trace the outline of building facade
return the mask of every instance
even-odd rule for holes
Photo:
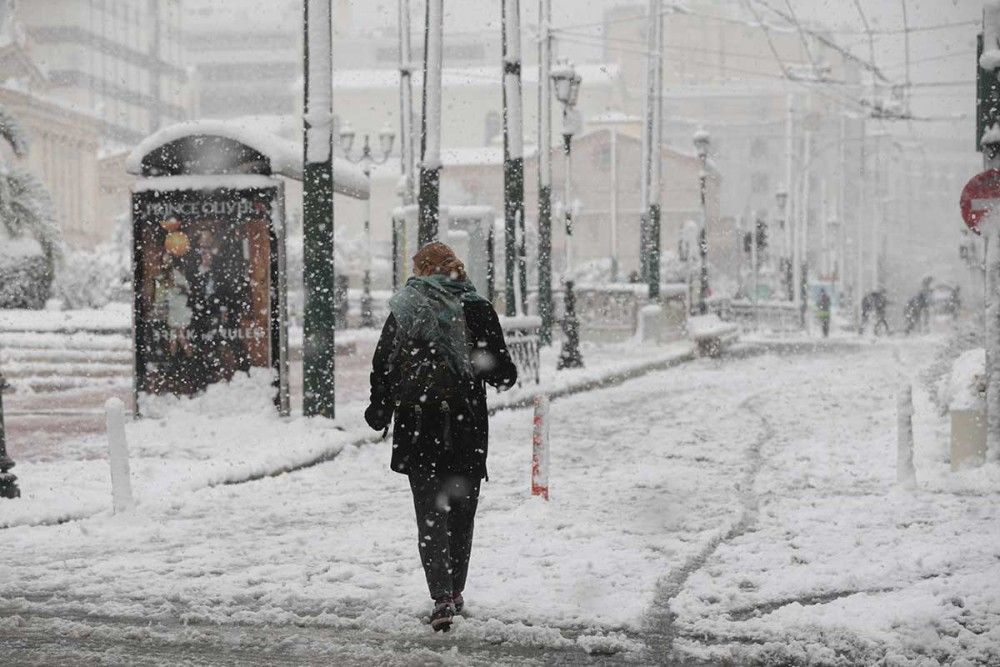
[[[65,104],[100,119],[104,141],[130,145],[162,126],[189,117],[192,102],[182,61],[180,34],[180,7],[177,0],[15,0],[7,0],[17,21],[26,33],[33,57],[46,72],[51,85],[50,93]]]

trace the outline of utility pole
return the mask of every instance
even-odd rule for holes
[[[334,417],[335,403],[334,211],[333,206],[332,103],[332,39],[331,0],[306,0],[304,19],[304,156],[303,179],[304,274],[303,411],[306,416]]]
[[[871,251],[872,255],[871,264],[872,278],[871,282],[874,289],[880,289],[882,285],[882,279],[880,267],[881,244],[880,240],[882,227],[882,208],[879,203],[884,185],[883,181],[882,140],[885,130],[880,128],[875,135],[875,140],[872,170],[873,186],[872,191],[875,195],[870,198],[872,228]]]
[[[789,208],[781,207],[784,212],[784,244],[781,268],[782,281],[785,286],[788,301],[795,301],[794,292],[794,272],[793,227],[795,219],[793,209],[796,196],[793,186],[794,136],[794,97],[790,92],[786,98],[786,112],[785,131],[786,149],[785,180],[786,196],[785,203]],[[787,196],[791,197],[790,202]]]
[[[413,205],[416,201],[416,192],[413,123],[412,75],[410,21],[410,11],[409,0],[399,0],[398,11],[400,88],[400,146],[401,170],[404,180],[402,199],[404,205]]]
[[[808,306],[809,265],[808,253],[809,247],[810,198],[811,192],[811,177],[808,168],[803,176],[802,204],[800,214],[800,247],[799,256],[801,264],[799,290],[799,300],[800,328],[806,328],[806,313]],[[808,130],[804,131],[803,164],[811,165],[811,144],[812,132]]]
[[[551,345],[553,322],[552,274],[552,239],[551,137],[551,102],[552,98],[551,83],[551,0],[539,0],[539,17],[538,100],[539,115],[538,124],[538,310],[542,323],[539,342],[543,345]]]
[[[863,314],[862,303],[865,296],[864,279],[864,225],[863,221],[867,207],[867,125],[866,120],[862,116],[860,129],[861,141],[859,156],[859,181],[857,214],[855,218],[856,242],[855,290],[855,319],[858,324],[858,331],[862,334],[862,324]]]
[[[662,155],[662,58],[663,20],[661,10],[662,0],[651,0],[650,5],[651,30],[654,34],[654,47],[651,54],[653,75],[652,122],[652,131],[650,145],[650,171],[648,195],[649,205],[648,214],[649,254],[648,281],[650,302],[659,302],[660,290],[661,214],[660,204]]]
[[[579,347],[579,324],[575,308],[574,281],[572,275],[573,261],[572,248],[573,226],[573,204],[571,194],[571,149],[573,135],[580,130],[580,117],[576,108],[581,80],[571,62],[565,61],[551,74],[555,84],[555,94],[563,106],[563,145],[565,158],[563,203],[565,220],[565,254],[564,307],[565,311],[563,324],[566,338],[557,363],[557,370],[583,367],[583,362]]]
[[[710,148],[710,136],[704,129],[700,129],[695,132],[693,140],[700,163],[699,182],[701,221],[698,238],[700,262],[699,271],[699,314],[704,315],[708,313],[709,276],[708,265],[708,213],[707,198],[708,160]]]
[[[847,130],[847,116],[842,113],[840,117],[840,132],[838,190],[838,218],[840,222],[838,230],[837,247],[837,261],[836,265],[838,294],[843,295],[845,291],[846,283],[847,254],[846,250],[847,206],[846,192],[847,188],[847,159],[846,152]]]
[[[441,164],[440,153],[442,62],[443,0],[427,0],[425,16],[425,42],[423,68],[424,79],[421,130],[421,157],[420,172],[418,245],[422,246],[439,238],[439,197]]]
[[[365,268],[363,276],[361,304],[361,328],[372,328],[376,326],[373,314],[371,289],[372,285],[372,260],[371,237],[372,203],[371,172],[372,166],[384,164],[390,156],[395,138],[395,134],[389,126],[383,127],[378,136],[380,153],[378,157],[373,154],[369,134],[364,135],[360,153],[355,156],[351,154],[356,132],[346,123],[340,133],[340,145],[345,159],[352,163],[361,165],[368,191],[368,196],[365,203],[364,231],[365,253]]]
[[[642,171],[640,182],[640,247],[639,251],[640,263],[640,278],[648,283],[650,279],[651,220],[649,214],[650,209],[653,155],[656,96],[656,64],[654,56],[657,52],[657,31],[654,18],[659,13],[660,1],[650,0],[647,18],[647,65],[645,82],[646,86],[646,99],[641,151]]]
[[[502,0],[502,43],[504,164],[505,277],[505,310],[507,317],[526,312],[527,285],[526,276],[526,251],[524,227],[524,179],[521,70],[520,17],[519,0]],[[519,281],[521,303],[517,302],[515,279]]]
[[[619,206],[619,179],[617,163],[618,153],[618,129],[616,125],[612,125],[610,132],[611,152],[611,192],[610,196],[611,272],[611,282],[616,283],[619,279],[619,250],[618,246]]]

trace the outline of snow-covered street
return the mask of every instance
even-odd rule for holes
[[[916,458],[919,489],[912,494],[895,488],[895,396],[892,389],[930,363],[935,344],[926,341],[877,344],[836,342],[810,353],[785,355],[758,351],[720,361],[697,361],[605,389],[557,400],[552,407],[552,501],[529,497],[531,413],[522,409],[493,417],[489,483],[484,484],[468,589],[469,611],[449,635],[433,636],[424,622],[429,605],[416,549],[412,502],[405,478],[388,470],[389,443],[347,448],[328,463],[275,478],[191,491],[145,503],[130,515],[96,517],[55,526],[7,528],[0,545],[0,642],[28,662],[88,659],[128,665],[201,654],[203,662],[383,664],[577,664],[620,660],[645,664],[689,661],[784,664],[984,664],[1000,662],[1000,543],[995,469],[949,474],[943,452],[948,434],[917,385]]]

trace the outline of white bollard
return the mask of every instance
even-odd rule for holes
[[[111,473],[113,508],[115,514],[131,509],[134,503],[131,489],[128,450],[125,431],[125,422],[124,405],[120,398],[110,398],[105,403],[109,449],[109,458]]]
[[[531,495],[541,495],[545,500],[549,500],[549,429],[548,425],[549,399],[547,395],[539,394],[534,397],[534,412],[532,445],[533,443],[531,486]]]
[[[897,430],[898,441],[897,446],[897,483],[905,488],[914,488],[916,484],[916,474],[913,459],[913,432],[912,421],[913,411],[912,388],[911,384],[904,384],[900,389],[897,402],[898,423]]]

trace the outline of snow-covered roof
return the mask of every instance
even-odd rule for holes
[[[274,185],[277,181],[268,176],[257,174],[229,174],[225,175],[190,175],[155,177],[142,179],[133,183],[131,188],[132,192],[159,191],[157,192],[184,190],[237,189],[266,188]]]
[[[190,136],[216,136],[241,143],[258,152],[269,160],[272,173],[298,180],[302,179],[303,153],[301,143],[280,137],[263,129],[251,119],[240,121],[206,120],[187,121],[165,127],[149,136],[134,148],[126,161],[126,169],[130,174],[141,175],[142,160],[146,155],[168,144]],[[348,161],[334,157],[334,191],[358,199],[367,199],[369,195],[368,185],[361,169]]]

